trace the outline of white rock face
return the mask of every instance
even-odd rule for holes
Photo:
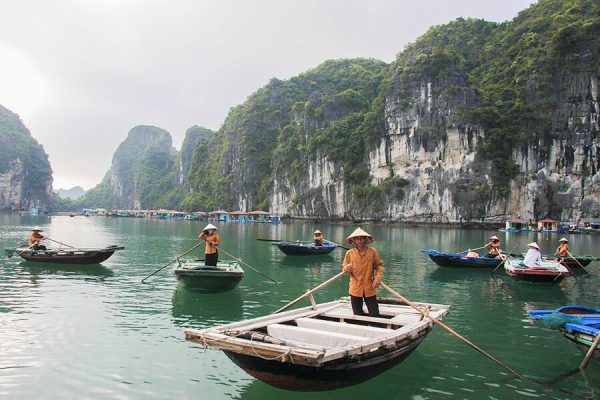
[[[393,199],[386,203],[381,218],[386,220],[444,222],[485,221],[500,222],[513,217],[535,220],[550,217],[576,221],[583,217],[600,217],[600,145],[598,137],[600,108],[598,92],[599,73],[579,73],[565,78],[559,97],[563,101],[553,118],[553,126],[561,128],[552,133],[554,138],[550,143],[531,143],[523,148],[515,148],[507,158],[511,158],[520,168],[520,173],[510,182],[510,192],[498,193],[486,171],[476,168],[477,145],[483,141],[485,133],[480,127],[469,125],[461,121],[456,109],[471,93],[463,93],[455,98],[444,96],[443,90],[437,89],[438,97],[434,96],[435,82],[425,82],[411,91],[412,100],[409,105],[392,96],[386,100],[385,116],[388,128],[378,145],[369,154],[369,173],[372,185],[379,186],[389,177],[402,178],[408,182],[403,188],[404,196],[401,200]],[[292,186],[286,177],[276,177],[270,199],[271,213],[306,218],[318,217],[347,218],[357,217],[356,211],[350,208],[351,195],[342,180],[342,167],[324,157],[317,157],[317,161],[309,162],[305,180]],[[573,98],[588,99],[574,104]]]
[[[22,164],[20,159],[17,159],[12,162],[10,169],[6,172],[0,175],[0,209],[8,209],[19,210],[21,209],[23,182],[24,177]]]

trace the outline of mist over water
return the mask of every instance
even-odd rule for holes
[[[169,266],[142,284],[141,280],[196,244],[203,222],[94,217],[34,217],[0,213],[0,244],[6,249],[27,238],[31,226],[40,225],[48,237],[76,247],[101,247],[112,244],[126,246],[101,265],[79,266],[28,263],[18,257],[1,256],[0,269],[0,397],[26,399],[52,398],[127,399],[201,398],[220,399],[339,399],[358,398],[381,399],[448,399],[577,398],[534,383],[518,379],[437,326],[406,361],[371,380],[356,386],[324,393],[285,392],[255,380],[233,364],[221,351],[205,349],[184,339],[184,329],[203,328],[270,313],[339,272],[345,250],[337,249],[328,256],[286,256],[270,243],[256,238],[310,240],[315,229],[321,230],[327,239],[347,246],[344,239],[355,227],[350,225],[295,223],[278,225],[218,223],[223,249],[281,283],[276,285],[247,268],[239,287],[226,293],[210,294],[195,292],[178,283]],[[589,264],[589,274],[567,279],[553,287],[512,282],[500,268],[490,277],[490,270],[474,271],[438,267],[418,250],[431,249],[453,252],[482,246],[491,234],[498,235],[507,251],[520,242],[517,252],[526,250],[526,244],[536,239],[544,253],[551,253],[557,244],[558,235],[509,234],[493,231],[363,225],[372,236],[385,264],[384,281],[409,299],[452,305],[445,323],[519,373],[545,381],[582,397],[600,398],[600,363],[593,359],[584,374],[575,371],[585,354],[556,332],[528,319],[528,310],[576,304],[600,308],[600,263]],[[569,235],[573,254],[600,256],[599,235]],[[327,301],[347,295],[348,283],[345,276],[314,295],[317,301]],[[202,245],[192,255],[202,257]],[[378,296],[391,297],[380,288]]]

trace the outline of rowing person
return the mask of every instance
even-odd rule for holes
[[[208,225],[204,227],[203,232],[197,237],[200,239],[205,241],[205,266],[217,266],[218,258],[218,251],[217,247],[220,243],[220,238],[217,232],[216,234],[217,227],[209,223]]]
[[[569,248],[568,239],[562,237],[559,241],[560,245],[556,248],[555,253],[556,254],[560,257],[567,257],[569,254]]]
[[[381,282],[383,270],[383,263],[376,249],[372,247],[367,247],[367,244],[371,243],[375,240],[370,234],[358,227],[347,239],[349,244],[354,244],[355,248],[348,250],[345,255],[342,266],[343,272],[351,275],[350,280],[349,292],[353,314],[356,315],[365,315],[363,308],[363,300],[366,305],[368,310],[368,315],[372,317],[380,317],[379,308],[376,296],[376,291]]]
[[[39,226],[35,226],[32,230],[32,232],[29,237],[28,240],[29,248],[31,248],[34,250],[47,250],[46,246],[45,246],[39,243],[43,240],[47,238],[39,232],[43,231]]]
[[[492,236],[488,239],[491,241],[484,246],[486,248],[491,248],[486,256],[486,257],[491,258],[497,258],[500,256],[501,252],[500,248],[501,246],[500,239],[496,236]]]
[[[321,231],[319,230],[315,230],[313,234],[313,239],[315,247],[316,246],[322,246],[323,244],[323,235]]]

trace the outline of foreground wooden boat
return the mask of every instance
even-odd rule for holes
[[[445,267],[455,267],[478,268],[495,268],[503,261],[500,259],[482,256],[476,257],[467,257],[466,253],[443,253],[436,250],[421,250],[420,252],[429,256],[431,260],[435,262],[437,265]]]
[[[419,345],[432,328],[433,323],[413,308],[395,299],[379,298],[381,318],[353,315],[349,299],[343,299],[302,308],[202,330],[186,330],[186,339],[222,351],[235,363],[255,378],[278,388],[297,391],[323,391],[354,385],[365,381],[400,363]],[[440,319],[448,313],[449,305],[418,303],[422,307],[428,307],[430,317]]]
[[[320,246],[316,246],[313,242],[299,242],[301,241],[291,242],[282,241],[280,242],[274,243],[282,252],[288,255],[321,255],[328,254],[332,251],[338,246],[332,243],[324,243]]]
[[[592,308],[579,306],[565,306],[554,310],[534,310],[529,312],[530,317],[534,319],[549,319],[552,321],[558,321],[558,328],[564,337],[585,351],[589,351],[597,335],[600,334],[600,311]],[[598,345],[594,351],[594,357],[600,357],[600,348]]]
[[[221,292],[231,290],[235,288],[244,276],[244,271],[237,261],[224,261],[218,262],[216,266],[206,266],[203,261],[185,260],[179,260],[178,264],[173,268],[173,272],[179,280],[184,282],[185,285],[191,288],[212,292]]]
[[[16,254],[28,261],[62,264],[97,264],[103,262],[113,255],[114,251],[123,250],[124,246],[111,245],[104,248],[68,248],[40,250],[34,250],[24,246],[4,250],[10,258]]]
[[[550,260],[543,260],[541,265],[532,267],[528,267],[523,264],[521,259],[517,259],[510,257],[508,257],[504,265],[505,271],[510,277],[518,281],[557,284],[566,276],[570,275],[569,271],[565,266],[560,264],[556,261]]]

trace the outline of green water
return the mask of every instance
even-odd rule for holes
[[[344,250],[335,250],[331,255],[315,257],[285,256],[276,247],[255,238],[311,239],[314,228],[324,232],[325,238],[340,243],[355,228],[347,225],[311,224],[219,224],[223,249],[281,283],[277,285],[248,269],[238,288],[224,294],[193,293],[177,282],[169,267],[141,284],[142,279],[194,245],[204,223],[199,222],[93,217],[22,217],[16,214],[0,214],[0,245],[7,248],[26,238],[32,226],[41,225],[48,237],[78,247],[98,247],[116,243],[126,247],[101,265],[68,267],[28,263],[17,257],[1,259],[0,275],[0,397],[24,399],[56,398],[119,399],[306,399],[453,399],[600,398],[600,361],[593,359],[584,374],[575,371],[585,354],[559,334],[527,319],[527,311],[534,308],[553,308],[570,303],[600,308],[600,262],[591,263],[588,274],[566,279],[558,286],[550,287],[513,282],[500,269],[490,278],[490,271],[472,271],[441,268],[417,251],[424,249],[459,251],[483,245],[491,234],[499,235],[507,250],[520,243],[519,251],[525,251],[527,242],[537,240],[545,254],[551,252],[557,244],[557,235],[507,234],[491,231],[397,227],[369,224],[363,227],[377,238],[375,243],[385,263],[384,282],[411,300],[453,305],[444,322],[504,363],[523,374],[552,383],[569,393],[558,392],[534,383],[517,379],[438,326],[402,364],[361,385],[324,393],[288,392],[270,387],[242,372],[221,351],[207,350],[184,340],[185,328],[202,328],[270,313],[339,272]],[[600,256],[600,235],[571,235],[570,242],[573,254]],[[320,302],[347,295],[347,279],[342,278],[315,295]]]

